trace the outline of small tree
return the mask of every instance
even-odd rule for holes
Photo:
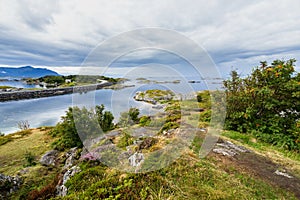
[[[139,109],[137,108],[130,108],[128,114],[129,112],[129,115],[132,121],[133,120],[135,123],[138,122],[138,116],[140,113]]]
[[[17,123],[19,129],[24,130],[28,130],[30,128],[30,124],[29,124],[28,120],[22,120],[24,121],[19,121],[18,124]]]
[[[128,112],[122,112],[120,115],[119,121],[118,125],[121,127],[124,127],[132,125],[139,122],[139,118],[138,117],[139,113],[139,109],[137,108],[130,108]]]
[[[36,165],[35,160],[35,156],[30,152],[26,152],[24,156],[26,161],[25,167],[30,166]]]
[[[102,103],[99,107],[98,104],[95,108],[97,117],[97,120],[103,131],[104,132],[106,132],[113,129],[114,128],[114,124],[113,123],[114,117],[112,113],[108,111],[105,111],[104,113],[104,106]]]
[[[300,117],[300,74],[295,72],[294,66],[295,60],[292,59],[287,61],[276,60],[268,67],[266,62],[261,62],[261,66],[254,69],[250,75],[244,78],[241,78],[236,71],[233,71],[229,80],[224,81],[224,85],[226,89],[227,99],[227,112],[226,127],[229,129],[247,133],[252,133],[256,136],[264,141],[290,149],[300,149],[300,138],[298,121]]]
[[[78,147],[82,147],[85,140],[90,138],[90,136],[94,137],[100,133],[99,128],[99,124],[104,131],[111,130],[114,126],[112,122],[114,118],[111,112],[105,111],[103,114],[104,108],[103,104],[102,106],[96,106],[96,113],[91,109],[74,107],[69,109],[66,113],[66,116],[63,116],[61,122],[57,124],[55,128],[51,132],[53,136],[58,136],[59,138],[54,144],[55,147],[60,150],[63,150],[67,148]]]

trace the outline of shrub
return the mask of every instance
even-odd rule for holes
[[[118,124],[119,127],[127,127],[139,122],[139,118],[138,117],[139,113],[139,109],[137,108],[130,108],[128,112],[122,112],[120,115],[119,121]]]
[[[62,117],[62,121],[58,123],[54,129],[50,131],[50,134],[55,137],[59,137],[59,139],[55,141],[52,145],[53,145],[55,149],[61,150],[61,151],[68,148],[77,147],[82,147],[82,142],[78,134],[77,133],[76,127],[74,121],[73,112],[73,108],[69,108],[65,116]]]
[[[165,131],[172,129],[175,129],[179,127],[179,124],[176,122],[168,122],[164,124],[160,131],[161,134],[164,130]]]
[[[125,147],[133,144],[133,137],[126,132],[124,130],[120,139],[117,144],[117,147],[121,148],[125,148]]]
[[[33,190],[29,192],[26,199],[29,200],[44,199],[48,199],[52,198],[56,196],[56,187],[59,181],[59,175],[57,175],[51,182],[40,190]]]
[[[111,112],[107,111],[104,112],[104,106],[102,103],[100,106],[96,106],[95,108],[98,122],[100,126],[101,127],[103,132],[106,132],[113,129],[114,128],[114,124],[113,123],[114,117]]]
[[[62,121],[58,123],[54,129],[50,131],[50,134],[55,137],[60,137],[53,143],[54,149],[63,150],[68,148],[77,147],[83,147],[83,141],[87,139],[91,136],[95,136],[95,135],[99,134],[99,125],[102,127],[103,131],[111,130],[114,126],[112,122],[114,118],[112,114],[107,111],[103,113],[104,109],[103,105],[99,106],[96,106],[96,115],[91,108],[91,111],[84,107],[81,109],[77,107],[69,108],[65,116],[62,117]]]
[[[229,80],[224,81],[224,85],[226,89],[227,101],[227,105],[226,128],[232,130],[243,132],[252,133],[258,138],[266,142],[289,149],[300,150],[300,140],[299,127],[297,127],[297,121],[300,117],[300,73],[295,73],[294,64],[296,60],[292,59],[288,61],[276,60],[268,67],[266,62],[261,62],[261,66],[254,69],[251,74],[244,78],[241,78],[236,71],[233,71]]]
[[[30,127],[30,125],[28,121],[26,120],[22,121],[19,121],[17,124],[19,129],[22,130],[28,130]]]
[[[138,116],[140,113],[140,112],[138,108],[130,108],[128,114],[129,112],[129,116],[133,122],[136,122],[134,123],[138,122]]]
[[[35,156],[30,152],[26,152],[24,156],[25,157],[25,161],[26,161],[25,167],[32,166],[36,165],[35,158]]]
[[[149,125],[151,121],[150,117],[148,116],[143,116],[141,117],[139,122],[140,126],[149,126]]]
[[[199,120],[203,122],[210,122],[211,118],[211,110],[206,110],[200,113],[200,115]]]

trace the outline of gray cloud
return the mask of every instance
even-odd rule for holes
[[[122,32],[145,27],[160,27],[175,30],[192,39],[207,50],[225,76],[233,68],[238,68],[245,73],[249,72],[251,66],[258,65],[261,59],[269,60],[277,58],[295,58],[300,60],[300,12],[298,11],[300,4],[299,0],[247,1],[236,0],[232,1],[219,0],[205,1],[188,0],[145,1],[141,0],[131,1],[120,0],[113,1],[79,0],[73,1],[69,0],[61,1],[33,1],[1,0],[0,5],[0,65],[21,65],[26,64],[48,66],[79,66],[91,50],[100,42]],[[162,58],[158,59],[157,54],[140,54],[145,57],[140,62],[161,62]],[[128,42],[138,42],[137,37],[118,44],[126,46]],[[105,53],[113,54],[116,47],[112,47]],[[129,62],[130,55],[127,59],[123,59],[125,64]],[[163,60],[165,65],[168,56],[164,56]],[[175,61],[169,55],[170,64]],[[175,41],[169,45],[177,45]]]

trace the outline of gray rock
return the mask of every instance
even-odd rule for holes
[[[163,105],[160,104],[152,106],[153,109],[163,109],[165,107]]]
[[[17,176],[15,177],[11,176],[7,176],[3,174],[0,174],[0,199],[7,199],[8,196],[12,193],[18,190],[20,187],[22,183],[22,179],[21,178]]]
[[[140,165],[144,160],[144,155],[141,153],[137,153],[137,152],[135,153],[131,156],[128,158],[130,165],[136,167],[140,166]]]
[[[28,173],[29,171],[29,167],[22,169],[18,172],[18,175],[23,175]]]
[[[284,171],[281,171],[277,169],[274,173],[277,175],[286,177],[290,179],[294,177],[290,175]]]
[[[236,145],[229,141],[220,141],[222,142],[217,143],[214,149],[213,150],[214,153],[221,154],[224,156],[232,157],[236,155],[240,155],[238,154],[243,153],[252,152],[246,148],[245,147]]]
[[[66,196],[67,194],[68,189],[65,185],[67,181],[77,173],[81,171],[80,167],[76,166],[74,166],[72,167],[64,173],[62,181],[62,185],[58,185],[56,186],[56,190],[57,196]]]
[[[73,166],[73,167],[66,171],[63,177],[63,185],[72,177],[77,173],[81,171],[80,167],[76,166]]]
[[[79,148],[75,147],[71,149],[66,153],[67,160],[66,158],[65,164],[63,168],[63,169],[67,169],[74,165],[74,163],[76,160],[77,153],[78,149]]]
[[[57,191],[56,195],[59,196],[63,197],[67,195],[67,191],[68,191],[67,187],[64,185],[60,185],[56,186],[56,191]]]
[[[52,150],[47,152],[46,152],[41,158],[39,162],[43,165],[48,166],[52,165],[53,166],[54,166],[57,159],[58,153],[58,151],[56,150]]]
[[[213,152],[218,154],[222,154],[223,156],[227,156],[232,157],[236,155],[237,155],[237,153],[228,149],[222,148],[216,148],[212,150],[214,151]]]

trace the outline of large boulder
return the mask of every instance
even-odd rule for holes
[[[7,199],[10,194],[18,190],[20,187],[22,183],[22,179],[20,177],[16,176],[17,177],[8,176],[1,174],[0,175],[0,199]]]
[[[60,184],[56,186],[57,194],[57,196],[66,196],[67,194],[68,189],[65,185],[67,181],[77,173],[81,172],[81,171],[80,167],[76,166],[74,166],[72,167],[64,173],[63,178],[61,184],[60,186]]]
[[[56,161],[58,160],[57,155],[58,157],[58,151],[56,150],[52,150],[47,152],[41,157],[41,158],[39,162],[43,165],[46,166],[55,166]]]
[[[139,153],[137,152],[135,153],[131,156],[128,158],[129,162],[131,166],[136,167],[140,166],[140,165],[144,160],[145,159],[143,153]]]
[[[215,146],[213,150],[214,153],[221,154],[224,156],[232,157],[236,155],[238,155],[242,153],[247,153],[251,152],[250,150],[242,146],[237,145],[232,143],[233,142],[227,141],[219,140],[217,144]]]
[[[78,156],[79,152],[79,149],[77,147],[73,147],[75,148],[72,148],[67,152],[65,156],[66,156],[66,159],[65,164],[63,168],[63,169],[67,169],[73,166],[76,160],[78,159],[79,155]]]

